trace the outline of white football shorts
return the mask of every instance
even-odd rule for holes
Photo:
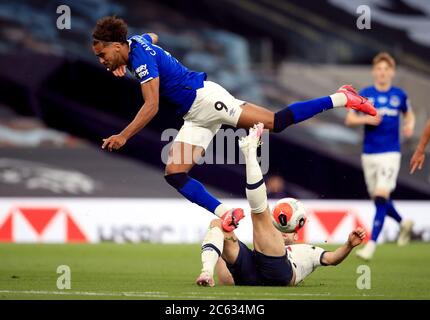
[[[175,141],[187,143],[193,145],[200,146],[206,149],[220,128],[222,124],[230,125],[236,127],[238,121],[242,111],[241,107],[245,102],[234,97],[225,89],[216,83],[209,81],[204,81],[204,87],[197,90],[196,98],[187,114],[183,117],[184,123],[177,135]]]
[[[385,152],[387,153],[369,154],[362,154],[362,164],[366,183],[369,194],[373,197],[375,190],[382,189],[391,192],[395,189],[396,183],[401,161],[401,154],[398,152]]]

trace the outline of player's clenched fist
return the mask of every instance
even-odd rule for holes
[[[102,148],[103,149],[107,148],[109,151],[116,150],[120,148],[125,144],[127,140],[120,134],[118,135],[113,135],[110,137],[106,139],[103,139],[103,143]]]
[[[348,242],[351,247],[354,247],[360,244],[364,239],[366,235],[366,234],[365,230],[359,227],[360,228],[356,228],[353,232],[350,233],[348,238]]]

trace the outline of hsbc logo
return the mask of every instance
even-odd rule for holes
[[[172,227],[168,225],[161,225],[156,227],[148,225],[139,225],[123,224],[125,225],[98,226],[98,238],[100,242],[130,243],[151,242],[162,243],[164,238],[170,234],[175,233]]]
[[[88,242],[88,238],[67,210],[60,207],[13,207],[2,221],[0,219],[0,242],[31,242],[54,243],[79,242]]]

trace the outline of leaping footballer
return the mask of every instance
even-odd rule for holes
[[[119,133],[104,139],[102,147],[110,151],[119,149],[132,137],[147,125],[158,112],[160,95],[176,106],[176,113],[183,118],[184,122],[171,147],[165,171],[165,180],[187,199],[210,211],[220,218],[224,231],[231,231],[235,229],[239,220],[243,217],[243,209],[231,209],[209,193],[201,183],[188,175],[188,173],[208,146],[214,136],[223,124],[239,128],[247,128],[259,122],[272,132],[281,132],[289,126],[303,121],[319,113],[337,107],[354,109],[372,115],[376,115],[376,110],[366,98],[362,97],[349,85],[344,85],[335,94],[307,101],[294,103],[274,113],[263,107],[237,99],[219,84],[207,80],[207,73],[190,71],[169,53],[157,45],[158,35],[151,33],[127,37],[127,24],[121,19],[109,16],[98,20],[93,33],[92,48],[100,63],[116,76],[124,76],[127,68],[140,82],[142,94],[145,102],[129,125]],[[193,161],[188,161],[185,150],[191,150]]]

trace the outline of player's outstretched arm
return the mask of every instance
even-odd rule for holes
[[[342,262],[349,254],[355,246],[361,244],[366,235],[365,231],[361,228],[357,228],[352,232],[349,235],[347,242],[343,245],[334,251],[330,252],[325,252],[322,257],[321,262],[325,265],[336,265]]]
[[[120,134],[114,135],[104,140],[102,147],[103,149],[107,148],[109,151],[116,150],[122,147],[127,141],[129,139],[146,126],[153,118],[157,114],[159,105],[159,77],[142,84],[141,87],[143,96],[145,101],[143,105],[133,120]]]
[[[417,168],[421,170],[425,160],[425,149],[427,145],[430,140],[430,118],[427,122],[427,123],[418,145],[411,159],[410,164],[410,173],[413,174]]]

